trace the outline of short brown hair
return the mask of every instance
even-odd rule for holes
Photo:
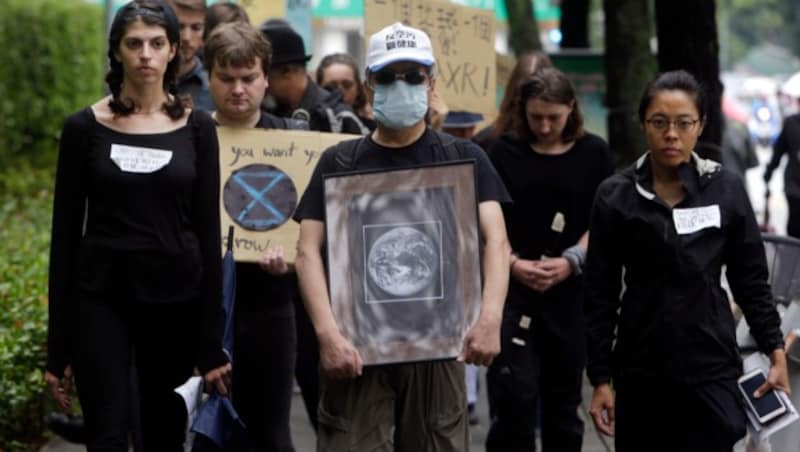
[[[552,67],[545,67],[539,69],[531,75],[525,78],[519,86],[519,96],[514,123],[518,136],[523,140],[530,142],[535,142],[536,138],[528,123],[526,107],[529,99],[537,99],[547,102],[573,106],[561,135],[562,142],[572,141],[584,135],[583,125],[584,121],[575,93],[574,87],[566,76],[560,71]]]
[[[204,28],[204,42],[208,39],[209,34],[220,24],[233,22],[243,22],[250,23],[249,18],[246,11],[240,6],[234,3],[225,3],[219,2],[207,7]]]
[[[265,77],[269,72],[271,63],[272,47],[263,34],[246,22],[232,22],[219,25],[209,35],[204,47],[205,66],[210,76],[215,65],[229,67],[248,67],[255,63],[256,57],[260,58]]]
[[[189,11],[206,12],[206,0],[166,0],[166,3],[173,8],[176,12],[181,11]]]

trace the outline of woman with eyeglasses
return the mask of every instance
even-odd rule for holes
[[[535,430],[537,406],[541,406],[541,441],[543,451],[581,451],[584,426],[577,412],[580,405],[585,353],[583,319],[584,282],[581,273],[588,237],[587,232],[591,205],[597,185],[613,172],[609,149],[604,140],[583,130],[583,119],[573,86],[564,74],[556,69],[546,67],[522,78],[515,103],[513,119],[515,132],[502,135],[489,148],[489,155],[514,202],[503,206],[509,240],[513,251],[510,257],[510,283],[503,314],[501,353],[487,371],[488,390],[492,420],[486,443],[487,451],[530,451],[536,448]]]
[[[339,90],[342,94],[342,101],[350,106],[364,125],[371,131],[375,129],[376,125],[370,106],[367,101],[366,92],[361,80],[356,60],[350,54],[335,53],[325,56],[321,61],[316,72],[317,83],[322,87],[330,91]]]
[[[192,376],[196,367],[205,378],[207,389],[226,394],[232,366],[222,349],[222,302],[218,149],[215,125],[208,113],[186,108],[176,89],[180,35],[178,19],[171,8],[156,0],[134,0],[119,9],[110,27],[107,81],[111,94],[67,118],[62,131],[56,177],[50,261],[48,350],[45,379],[56,402],[65,412],[71,408],[70,392],[73,374],[84,416],[88,451],[127,451],[131,390],[129,372],[135,360],[144,450],[183,451],[186,422],[185,403],[173,390]]]
[[[706,121],[706,95],[694,77],[683,71],[661,73],[648,85],[638,107],[639,118],[649,149],[633,166],[603,182],[593,204],[587,265],[588,376],[594,388],[590,412],[598,430],[615,438],[617,452],[648,450],[726,452],[745,434],[745,415],[737,380],[743,370],[736,343],[734,320],[719,279],[724,266],[736,302],[740,305],[761,351],[769,357],[771,364],[766,382],[756,391],[758,396],[770,388],[789,389],[780,320],[771,299],[764,249],[756,220],[741,178],[714,161],[704,160],[693,151]]]

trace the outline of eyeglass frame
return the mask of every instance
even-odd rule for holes
[[[676,131],[683,133],[691,131],[701,120],[700,118],[694,119],[689,119],[688,117],[684,117],[673,120],[657,115],[655,117],[647,118],[644,122],[649,125],[655,130],[662,132],[668,131],[674,124]],[[657,121],[664,121],[664,127],[660,127],[653,124]],[[690,123],[685,128],[681,127],[680,122]]]

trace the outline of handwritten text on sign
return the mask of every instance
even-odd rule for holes
[[[495,109],[495,98],[496,76],[494,42],[495,24],[493,11],[465,7],[435,0],[365,0],[365,29],[367,37],[398,21],[425,31],[431,38],[437,65],[437,90],[442,96],[451,111],[462,110],[492,114]]]
[[[234,226],[233,249],[236,261],[253,262],[272,246],[283,246],[286,260],[294,261],[299,227],[291,218],[298,202],[306,188],[318,160],[324,150],[342,140],[356,138],[352,135],[336,134],[291,130],[242,129],[219,127],[218,132],[220,146],[221,194],[220,200],[222,240],[223,251],[228,243],[227,232],[230,226]]]

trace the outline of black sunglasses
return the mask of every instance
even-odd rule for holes
[[[374,79],[377,84],[382,85],[389,85],[400,79],[411,85],[419,85],[425,82],[427,78],[427,74],[420,70],[410,70],[403,73],[399,73],[389,69],[382,69],[374,74]]]

